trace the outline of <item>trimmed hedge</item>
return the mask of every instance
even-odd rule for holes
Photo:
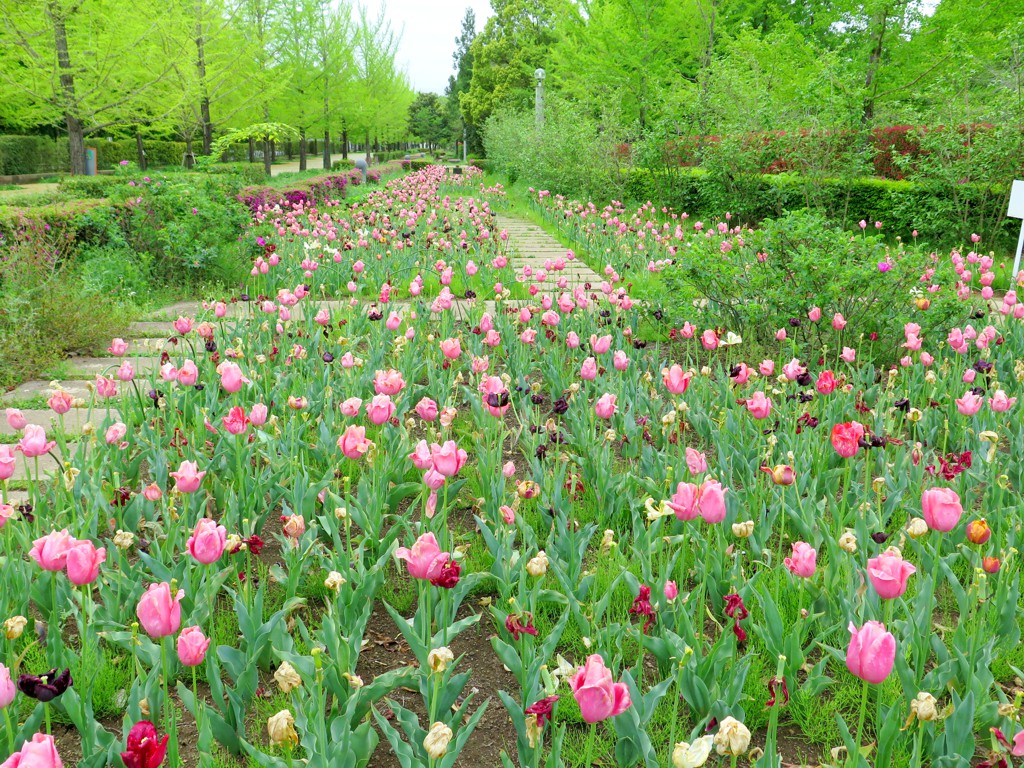
[[[109,140],[99,139],[87,142],[87,146],[95,146],[98,152],[98,162],[101,169],[116,168],[121,160],[126,160],[137,164],[137,147],[135,138]],[[185,142],[144,139],[143,143],[148,167],[153,168],[164,166],[181,166],[185,148]],[[199,152],[193,143],[193,150],[198,158]]]
[[[13,175],[34,174],[63,171],[68,169],[69,165],[68,143],[66,139],[55,140],[42,136],[2,135],[0,139],[0,175]]]
[[[884,232],[909,238],[915,229],[928,241],[954,244],[965,242],[971,233],[980,233],[988,247],[1012,248],[1018,232],[1018,222],[1004,218],[1008,189],[1005,185],[963,184],[954,186],[869,178],[851,179],[812,179],[792,174],[744,175],[727,179],[717,177],[701,169],[681,168],[661,171],[634,169],[625,171],[624,188],[626,198],[636,201],[652,201],[692,215],[720,215],[728,211],[742,223],[753,224],[799,209],[817,210],[847,229],[856,227],[859,221],[882,222]]]

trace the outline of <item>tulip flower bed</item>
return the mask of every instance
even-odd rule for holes
[[[148,381],[129,359],[96,380],[85,437],[76,443],[6,413],[18,444],[0,444],[0,620],[0,757],[3,768],[79,766],[456,766],[705,765],[1010,766],[1024,753],[1019,634],[1023,430],[1016,401],[1024,378],[1024,332],[1014,291],[984,303],[962,273],[988,257],[958,254],[930,294],[959,308],[964,321],[935,333],[925,304],[898,333],[874,341],[907,359],[889,369],[858,362],[857,349],[822,348],[819,335],[780,336],[776,355],[753,360],[738,333],[705,325],[698,309],[682,328],[659,327],[630,296],[614,265],[605,285],[569,289],[557,266],[526,273],[494,218],[505,198],[474,172],[456,176],[434,166],[393,181],[355,204],[257,206],[248,235],[262,244],[244,295],[213,297],[196,316],[180,316],[162,366]],[[808,302],[798,324],[859,334],[835,308]],[[41,470],[39,458],[52,453],[63,462],[55,478]],[[57,415],[77,404],[58,391],[48,401]],[[25,488],[28,501],[7,504],[10,486]]]

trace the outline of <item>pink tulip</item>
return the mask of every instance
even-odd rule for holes
[[[959,413],[966,416],[972,416],[978,413],[984,404],[984,398],[976,394],[972,391],[968,390],[963,397],[955,400]]]
[[[281,517],[282,525],[282,530],[286,537],[293,539],[296,545],[305,532],[306,528],[304,517],[298,513]]]
[[[211,641],[206,637],[198,626],[191,626],[182,630],[177,639],[177,650],[179,659],[182,665],[188,667],[194,667],[203,663]]]
[[[514,476],[516,471],[515,465],[513,461],[507,461],[503,466],[502,471],[504,478],[510,478]]]
[[[623,683],[614,683],[610,672],[604,664],[602,657],[594,653],[569,681],[573,695],[579,705],[582,717],[587,722],[593,724],[620,714],[630,707],[631,702],[627,686]]]
[[[596,361],[594,357],[587,357],[582,364],[580,375],[582,379],[591,381],[597,378],[596,377],[598,372]]]
[[[623,350],[617,350],[613,356],[613,367],[619,371],[624,371],[628,369],[629,363],[629,359]]]
[[[952,531],[958,524],[963,513],[963,509],[959,495],[953,490],[949,488],[936,487],[927,489],[922,493],[922,516],[930,529],[942,532]]]
[[[77,586],[81,586],[93,583],[98,577],[100,566],[106,559],[106,548],[96,548],[92,542],[87,540],[76,541],[68,550],[66,557],[66,567],[69,580]]]
[[[115,379],[97,375],[95,383],[97,393],[101,398],[110,399],[118,396],[118,388]]]
[[[821,319],[822,311],[819,307],[813,307],[808,313],[808,317],[812,322],[816,322]]]
[[[784,341],[787,337],[787,333],[785,329],[780,328],[776,332],[775,337],[777,341]]]
[[[848,627],[851,637],[846,656],[846,665],[851,673],[868,683],[879,684],[887,678],[893,668],[896,651],[896,642],[894,636],[886,630],[882,623],[875,621],[868,621],[859,629],[851,622]]]
[[[1,531],[6,524],[15,514],[15,510],[13,506],[9,504],[0,503],[0,529]]]
[[[599,418],[610,419],[616,413],[617,407],[617,396],[609,393],[604,393],[597,401],[595,405],[595,413]]]
[[[8,480],[13,476],[15,468],[16,460],[14,455],[14,451],[8,444],[0,444],[0,481]]]
[[[52,531],[45,536],[35,540],[29,552],[29,557],[45,570],[53,572],[61,571],[65,568],[69,550],[77,541],[69,534],[67,528],[60,531]]]
[[[135,376],[135,371],[131,363],[127,360],[124,360],[118,368],[116,375],[119,380],[126,383],[134,380]]]
[[[194,322],[193,318],[187,318],[183,316],[179,316],[179,318],[173,322],[173,326],[180,335],[186,335],[192,330]]]
[[[675,581],[669,579],[664,586],[663,593],[667,601],[672,602],[678,595],[678,587]]]
[[[688,470],[692,475],[697,475],[706,471],[708,466],[705,454],[691,447],[687,447],[685,451],[686,462]]]
[[[698,497],[698,510],[701,517],[709,524],[718,524],[726,517],[725,490],[717,480],[707,479],[700,487]]]
[[[416,541],[411,549],[403,547],[397,549],[395,553],[396,558],[406,561],[408,572],[411,577],[426,580],[436,579],[440,574],[442,569],[450,558],[450,553],[441,551],[433,532],[421,535]]]
[[[27,424],[24,429],[24,434],[17,444],[16,449],[22,453],[26,458],[34,458],[44,455],[53,449],[56,445],[56,441],[47,441],[46,436],[45,429],[39,425]]]
[[[415,405],[415,410],[418,416],[425,421],[432,422],[438,417],[438,405],[435,401],[428,397],[424,397]]]
[[[6,419],[9,426],[12,430],[17,431],[24,429],[27,424],[27,421],[23,414],[19,409],[13,408],[6,408]]]
[[[206,471],[198,471],[198,466],[196,462],[186,461],[182,461],[177,471],[169,473],[175,480],[175,489],[181,493],[194,493],[198,490],[202,481],[206,474]]]
[[[164,582],[156,584],[151,584],[143,594],[137,606],[136,614],[144,631],[152,637],[157,638],[172,635],[177,632],[181,621],[181,606],[180,602],[184,595],[184,590],[178,590],[176,595],[172,595],[170,585]]]
[[[701,342],[705,349],[710,350],[716,349],[719,344],[719,340],[717,335],[713,329],[706,329],[701,336]]]
[[[63,768],[63,763],[57,751],[53,736],[38,733],[33,736],[31,740],[24,743],[19,751],[12,754],[1,764],[0,768]]]
[[[222,422],[225,429],[232,435],[241,435],[245,433],[250,420],[244,408],[240,406],[235,406],[229,412],[227,416],[222,417]]]
[[[796,576],[800,578],[812,578],[816,570],[816,558],[817,554],[816,550],[807,543],[798,541],[792,545],[792,556],[784,559],[784,564],[787,569]]]
[[[70,394],[63,390],[58,390],[51,395],[47,402],[50,408],[59,415],[63,415],[70,411],[73,404],[73,399]]]
[[[764,376],[769,377],[774,375],[775,367],[774,360],[766,359],[759,364],[759,372]]]
[[[806,372],[806,367],[801,364],[799,360],[793,358],[783,366],[783,372],[788,381],[794,381],[801,375]]]
[[[844,458],[852,458],[859,450],[859,441],[865,433],[864,427],[858,421],[834,424],[831,434],[831,442],[837,453]]]
[[[835,391],[838,383],[832,371],[830,370],[825,370],[820,372],[816,382],[816,390],[823,395],[828,395]]]
[[[758,391],[750,398],[746,400],[746,406],[748,410],[755,419],[765,419],[770,415],[772,407],[772,401],[762,391]]]
[[[443,355],[449,359],[457,359],[461,354],[461,345],[459,339],[455,338],[449,338],[440,342],[440,347]]]
[[[196,384],[199,378],[199,370],[195,363],[190,359],[186,359],[177,373],[177,380],[180,385],[185,386],[192,386]]]
[[[838,331],[842,331],[847,325],[847,321],[841,313],[836,312],[833,317],[832,324],[833,328]]]
[[[0,663],[0,709],[6,708],[14,701],[17,691],[16,687],[11,677],[10,671],[4,664]]]
[[[904,560],[899,553],[887,551],[867,561],[868,578],[881,598],[886,599],[894,599],[903,595],[907,587],[909,577],[915,573],[916,569],[914,565]]]
[[[120,338],[113,338],[111,345],[107,350],[112,356],[119,357],[123,355],[127,352],[128,346],[127,342]]]
[[[260,427],[266,424],[268,417],[268,409],[266,405],[258,402],[257,404],[253,405],[249,414],[249,419],[252,424],[257,427]]]
[[[855,362],[856,358],[856,353],[855,349],[848,347],[844,346],[841,353],[840,357],[844,362],[851,363]]]
[[[610,349],[612,341],[612,336],[610,335],[599,337],[595,334],[593,334],[590,339],[591,348],[594,353],[598,355],[607,353]]]
[[[425,439],[421,439],[417,444],[412,452],[408,456],[418,470],[426,470],[433,467],[433,460],[429,445]]]
[[[199,520],[192,535],[187,541],[186,545],[189,552],[195,560],[203,564],[211,564],[217,561],[222,555],[226,546],[226,528],[212,520],[204,518]]]
[[[374,424],[378,426],[382,425],[390,420],[395,413],[396,407],[389,395],[375,395],[375,396],[366,406],[366,413],[369,420]]]
[[[993,395],[988,401],[990,407],[992,411],[1000,413],[1009,410],[1015,403],[1017,398],[1007,396],[1006,392],[1001,389],[997,389]]]
[[[663,369],[662,374],[664,387],[672,394],[677,395],[681,395],[685,393],[692,377],[688,372],[684,372],[681,366],[674,364],[669,368]]]
[[[360,426],[350,425],[339,439],[338,444],[345,456],[350,459],[357,460],[363,457],[366,453],[374,444],[366,438],[366,431],[364,427]]]
[[[241,369],[237,364],[230,362],[222,362],[216,369],[221,378],[221,386],[226,392],[233,393],[238,392],[247,381],[242,375]]]
[[[433,467],[437,472],[446,477],[453,477],[460,471],[468,459],[466,451],[458,447],[454,441],[448,440],[442,445],[432,444],[430,449]]]

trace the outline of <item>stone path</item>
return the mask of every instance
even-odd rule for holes
[[[127,357],[91,357],[71,358],[66,361],[67,377],[58,382],[30,381],[0,396],[0,409],[29,399],[48,398],[56,383],[74,397],[90,403],[92,382],[97,375],[112,376],[124,360],[130,361],[135,369],[137,384],[145,390],[155,378],[162,350],[175,350],[166,340],[175,333],[172,322],[180,316],[194,317],[203,312],[202,302],[181,301],[151,313],[145,320],[133,323],[129,331],[130,345]],[[557,292],[556,283],[561,276],[567,279],[569,290],[589,284],[596,288],[603,278],[579,259],[567,261],[563,270],[550,270],[550,263],[566,257],[567,249],[541,228],[523,219],[499,215],[496,226],[508,232],[513,255],[512,265],[518,275],[527,266],[536,271],[548,269],[549,279],[544,283],[551,292]],[[72,409],[64,418],[64,428],[69,441],[79,439],[87,422],[98,430],[119,417],[113,410],[108,421],[106,409],[101,406],[89,413],[87,408]],[[297,319],[325,308],[337,311],[348,306],[348,301],[325,301],[307,300],[293,308],[293,318]],[[28,423],[44,426],[50,434],[56,430],[59,422],[55,414],[47,408],[22,409]],[[228,318],[240,317],[256,309],[253,305],[237,303],[228,306]],[[454,308],[457,317],[469,317],[472,305],[466,300],[456,300]],[[407,301],[397,301],[378,309],[402,313],[412,304]],[[57,462],[48,455],[40,458],[40,468],[48,473],[57,470]],[[13,481],[24,481],[26,474],[24,461],[18,461]],[[9,438],[16,433],[0,418],[0,435]],[[24,492],[9,491],[9,499],[16,501],[24,498]],[[493,312],[497,309],[494,301],[483,301],[483,309]],[[534,302],[510,301],[503,306],[518,306]],[[118,383],[122,390],[129,385]]]
[[[565,259],[568,249],[539,226],[521,218],[498,215],[497,220],[497,228],[506,230],[515,252],[513,265],[518,275],[524,267],[530,267],[535,272],[546,268],[546,264],[560,258]],[[548,281],[553,285],[561,277],[567,277],[569,290],[588,283],[595,289],[604,279],[578,257],[572,261],[566,260],[564,270],[548,271]]]

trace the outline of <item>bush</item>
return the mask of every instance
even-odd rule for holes
[[[353,169],[355,161],[350,158],[345,158],[333,161],[331,167],[331,171],[343,171]]]
[[[66,171],[69,167],[68,143],[66,139],[56,141],[42,136],[24,136],[9,135],[0,137],[0,175],[16,175]]]
[[[567,195],[605,199],[616,196],[621,190],[622,179],[619,169],[620,159],[615,152],[618,142],[612,132],[570,104],[556,100],[549,104],[543,127],[539,129],[535,126],[533,113],[502,111],[490,117],[484,129],[484,142],[489,163],[493,170],[507,175],[512,184],[521,179],[532,186]]]
[[[115,187],[126,184],[126,179],[116,176],[65,176],[58,183],[58,190],[69,197],[79,199],[104,198],[108,196]]]
[[[949,286],[955,281],[950,265],[933,262],[928,252],[916,248],[890,247],[874,232],[853,236],[815,213],[799,212],[764,221],[758,230],[744,232],[742,238],[726,236],[693,239],[690,248],[681,249],[674,265],[663,273],[673,304],[668,308],[678,322],[695,317],[695,300],[701,305],[703,327],[722,327],[769,345],[777,329],[785,327],[791,336],[815,335],[814,343],[838,350],[841,343],[829,321],[833,312],[841,312],[852,326],[885,340],[890,355],[899,356],[899,349],[890,342],[902,335],[904,323],[914,321],[928,332],[940,333],[966,319],[972,308],[958,301]],[[923,295],[931,299],[927,311],[919,310],[914,298],[922,294],[921,276],[931,267],[938,267],[929,282],[944,286],[940,292]],[[817,323],[809,323],[806,313],[815,305],[830,313]],[[887,263],[885,272],[878,264]]]
[[[989,247],[1010,249],[1016,241],[1016,222],[997,215],[997,211],[1005,211],[1006,187],[993,184],[969,183],[953,185],[868,178],[836,179],[811,179],[795,174],[739,174],[729,183],[704,170],[683,168],[655,171],[634,168],[624,174],[624,196],[633,201],[650,201],[693,215],[706,215],[729,210],[741,223],[750,224],[809,207],[841,227],[855,228],[859,221],[882,222],[884,233],[910,239],[915,230],[930,242],[951,247],[967,241],[971,233],[980,233]]]
[[[136,138],[94,141],[93,146],[97,148],[99,168],[104,169],[116,168],[121,160],[128,160],[135,164],[138,158]],[[148,168],[158,168],[164,166],[183,166],[183,158],[186,146],[184,142],[144,139],[143,143]]]

